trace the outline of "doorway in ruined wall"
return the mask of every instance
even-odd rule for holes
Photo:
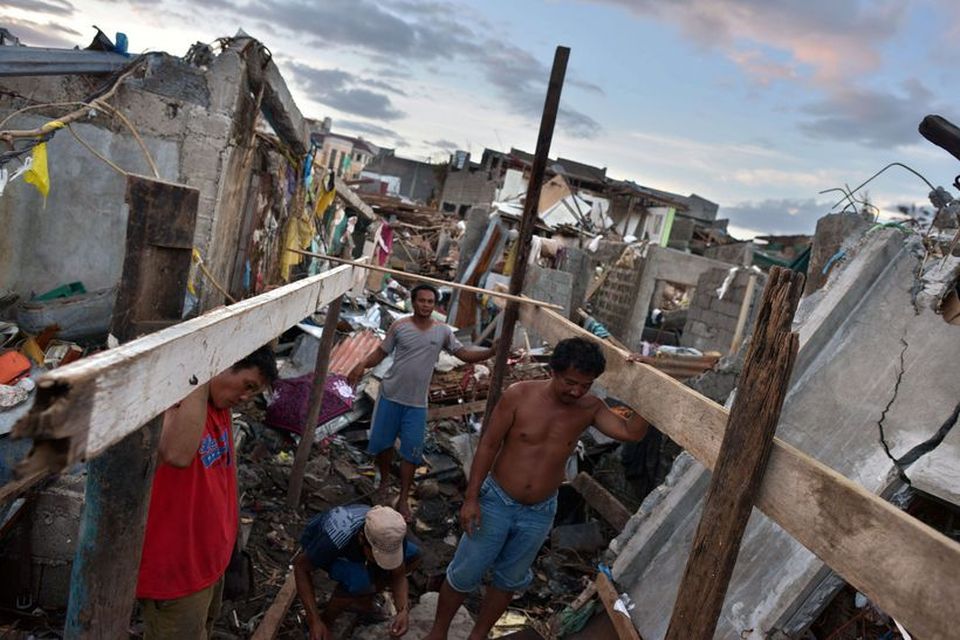
[[[687,316],[687,312],[696,289],[694,286],[662,280],[656,280],[653,294],[649,302],[645,326],[642,337],[643,341],[660,345],[678,345]]]

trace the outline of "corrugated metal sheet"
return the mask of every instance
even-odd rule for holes
[[[376,334],[370,331],[363,331],[345,338],[332,349],[329,367],[329,373],[346,376],[361,362],[365,361],[380,345],[382,341]]]

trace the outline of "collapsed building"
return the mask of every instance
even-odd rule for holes
[[[183,59],[152,53],[136,60],[71,51],[66,59],[95,65],[76,76],[61,53],[0,82],[5,98],[0,116],[46,139],[50,193],[11,181],[0,201],[7,232],[0,239],[2,309],[19,350],[41,349],[30,374],[70,372],[54,354],[57,340],[85,354],[97,352],[115,314],[114,297],[125,273],[125,229],[131,207],[130,174],[150,175],[196,192],[196,225],[143,251],[155,255],[178,252],[192,255],[185,312],[140,322],[144,334],[234,300],[257,300],[261,293],[313,296],[292,310],[264,311],[257,324],[243,324],[244,304],[228,306],[222,322],[234,321],[253,342],[279,338],[285,369],[279,397],[247,407],[237,418],[247,536],[261,599],[239,596],[220,626],[229,637],[250,637],[270,618],[274,632],[299,632],[287,566],[306,515],[331,505],[365,498],[372,486],[372,466],[360,451],[379,384],[375,372],[353,391],[341,384],[355,364],[379,344],[378,334],[406,312],[401,282],[352,266],[338,268],[287,249],[371,258],[376,265],[491,289],[507,285],[533,162],[531,154],[485,150],[480,164],[457,152],[445,168],[409,162],[303,118],[261,43],[242,35],[221,40],[218,56],[197,49]],[[527,354],[510,369],[509,381],[548,376],[543,359],[556,338],[580,331],[603,343],[613,367],[597,384],[610,403],[660,407],[649,441],[621,448],[591,432],[561,494],[565,512],[538,563],[535,588],[500,628],[557,635],[561,617],[569,637],[619,637],[602,605],[575,624],[562,616],[604,559],[612,577],[637,606],[620,605],[644,639],[665,637],[712,472],[690,437],[725,416],[713,402],[732,406],[771,264],[807,272],[807,289],[796,316],[800,347],[780,421],[779,440],[957,540],[954,518],[960,499],[957,418],[959,392],[950,304],[956,304],[960,259],[954,255],[955,218],[926,233],[868,223],[859,215],[827,216],[812,240],[768,237],[762,244],[729,243],[716,205],[696,195],[682,196],[607,178],[606,170],[560,158],[550,162],[536,210],[540,221],[523,294],[563,308],[558,317],[526,316],[516,342]],[[8,437],[39,395],[31,389],[28,399],[0,411],[0,534],[13,542],[3,545],[3,600],[22,612],[63,609],[69,604],[84,505],[84,473],[65,473],[52,485],[13,474],[36,441]],[[789,488],[775,508],[753,511],[714,637],[797,638],[815,628],[825,636],[842,625],[821,622],[840,597],[854,598],[844,578],[862,571],[810,550],[782,520]],[[430,389],[432,434],[414,528],[432,554],[415,581],[422,625],[432,617],[432,582],[452,556],[455,514],[491,381],[482,368],[441,361]],[[277,398],[303,404],[318,351],[325,303],[349,291],[339,325],[342,339],[329,359],[329,389],[316,435],[324,450],[307,464],[305,504],[285,510],[283,498],[299,427],[277,419]],[[449,321],[468,339],[496,330],[499,307],[453,287],[442,288]],[[87,292],[66,291],[67,310],[52,319],[42,294],[79,278]],[[826,542],[848,552],[868,523],[840,516],[842,532]],[[65,112],[57,103],[88,103],[67,131],[44,129]],[[379,637],[383,629],[375,626],[341,629],[342,637]],[[898,541],[891,536],[862,542],[878,555]],[[83,461],[73,445],[88,434],[70,432],[70,463]],[[646,385],[675,394],[663,408]],[[160,389],[156,401],[176,401],[178,390]],[[624,353],[650,367],[626,368]],[[865,594],[886,603],[884,588]],[[264,613],[281,604],[279,618]],[[921,597],[938,598],[914,584]]]

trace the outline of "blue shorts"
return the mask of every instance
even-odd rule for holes
[[[363,595],[375,592],[376,580],[376,571],[383,575],[389,575],[386,571],[376,566],[370,567],[365,563],[341,557],[334,560],[329,567],[328,574],[348,595]],[[407,565],[420,554],[419,546],[405,538],[404,543],[404,561]]]
[[[371,455],[375,455],[393,447],[398,436],[400,440],[399,454],[405,461],[418,465],[422,464],[427,411],[426,407],[416,407],[397,403],[381,395],[377,400],[372,419],[370,437],[367,450]]]
[[[529,586],[533,576],[530,568],[552,527],[557,508],[557,494],[539,503],[528,505],[517,502],[498,485],[491,475],[485,479],[479,494],[481,521],[479,529],[472,535],[462,535],[454,556],[446,572],[447,581],[455,591],[468,593],[479,587],[486,570],[492,570],[492,585],[503,591],[520,591]]]

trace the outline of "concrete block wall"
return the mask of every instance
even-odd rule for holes
[[[499,187],[499,176],[483,169],[475,170],[464,169],[460,171],[449,171],[443,185],[441,200],[441,210],[444,203],[454,204],[458,209],[463,205],[488,205],[493,202],[496,191]]]
[[[69,598],[70,576],[83,504],[85,476],[63,475],[38,493],[26,508],[30,510],[19,520],[0,547],[0,575],[5,576],[0,582],[0,604],[11,608],[18,600],[22,603],[28,601],[30,608],[39,607],[52,610],[65,609]],[[29,554],[29,567],[24,564],[23,554]]]
[[[160,179],[189,185],[200,190],[195,242],[215,276],[227,285],[235,251],[241,210],[239,194],[245,194],[247,175],[239,160],[245,155],[253,120],[244,62],[235,51],[228,51],[218,57],[206,72],[197,70],[168,55],[151,60],[144,80],[129,80],[111,101],[134,125],[158,166]],[[45,203],[33,187],[20,181],[9,186],[0,207],[0,290],[12,290],[25,297],[70,281],[81,280],[89,290],[114,286],[121,275],[126,224],[125,178],[83,148],[67,132],[60,132],[47,144],[51,191]],[[117,120],[101,114],[94,119],[74,124],[75,132],[95,149],[128,172],[153,176],[143,153],[128,129]],[[2,78],[0,86],[25,100],[8,100],[0,110],[0,118],[30,102],[50,103],[81,99],[91,90],[80,76]],[[58,109],[19,116],[9,124],[17,128],[36,127],[65,111]],[[223,302],[213,287],[204,287],[204,307]]]
[[[711,269],[700,276],[687,315],[687,319],[681,339],[681,345],[698,349],[702,351],[719,351],[726,354],[729,350],[733,340],[742,304],[746,295],[751,271],[744,269],[739,270],[726,291],[723,300],[719,298],[717,291],[730,271],[723,269]],[[750,336],[759,301],[766,279],[766,275],[758,274],[758,279],[751,299],[748,303],[750,308],[743,332],[743,337]]]
[[[619,338],[625,333],[635,304],[643,270],[643,259],[638,256],[633,262],[627,261],[623,264],[617,264],[616,259],[609,266],[610,270],[601,286],[594,295],[591,301],[593,316],[607,327],[613,335]]]
[[[544,268],[532,263],[528,268],[525,278],[523,294],[537,300],[560,305],[564,307],[563,314],[569,318],[571,311],[571,299],[574,281],[573,274],[560,270]],[[532,346],[541,343],[540,337],[530,330],[528,333]],[[522,340],[522,330],[517,330],[515,337],[515,345],[518,337]]]

